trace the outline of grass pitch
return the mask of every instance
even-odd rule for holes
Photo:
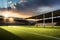
[[[49,29],[48,25],[46,28],[42,28],[42,27],[37,28],[34,26],[29,27],[31,26],[0,26],[0,36],[1,34],[0,38],[2,36],[1,40],[2,39],[4,38],[6,40],[60,40],[60,27],[56,26],[54,27],[56,28],[52,28],[50,27]],[[2,32],[2,30],[3,30],[3,31]]]

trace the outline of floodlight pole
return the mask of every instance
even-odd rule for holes
[[[45,14],[43,14],[43,25],[45,29]]]
[[[37,20],[37,16],[36,18],[35,22],[36,20],[36,24],[35,26],[38,27],[38,26],[36,19]]]
[[[53,10],[52,12],[52,28],[54,27],[54,23],[53,20],[54,22],[53,15]]]

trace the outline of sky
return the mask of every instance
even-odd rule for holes
[[[1,8],[5,7],[6,9],[7,5],[7,0],[0,0],[0,6]]]
[[[20,0],[0,0],[0,7],[5,8],[6,8],[10,5],[9,4],[8,2],[12,1],[14,3],[18,2]]]
[[[23,12],[22,14],[24,15],[28,15],[33,16],[42,14],[54,11],[55,10],[60,10],[60,0],[1,0],[0,3],[0,7],[6,7],[4,8],[10,7],[15,10],[17,10]],[[14,6],[15,4],[15,8]]]

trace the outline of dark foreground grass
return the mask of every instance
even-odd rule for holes
[[[1,28],[0,29],[0,40],[23,40],[23,39],[7,31]]]
[[[0,34],[1,35],[0,38],[2,37],[2,38],[11,40],[15,39],[13,40],[60,40],[60,28],[57,27],[53,28],[49,27],[51,28],[48,27],[44,28],[41,27],[37,28],[34,26],[29,27],[31,26],[1,26],[0,31],[1,29]],[[12,39],[10,39],[10,38],[11,38]]]

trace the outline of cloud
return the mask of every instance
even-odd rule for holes
[[[20,0],[20,3],[17,3],[16,8],[18,10],[26,10],[31,9],[29,10],[34,9],[38,8],[36,7],[45,6],[53,6],[59,4],[60,4],[60,0],[25,0],[28,2],[22,2],[24,1],[21,2]]]
[[[22,14],[27,15],[32,15],[30,16],[40,15],[40,14],[49,12],[60,9],[60,0],[26,0],[22,1],[22,0],[18,2],[18,4],[17,2],[15,6],[17,11],[18,10],[25,13]]]
[[[35,13],[39,13],[35,15],[37,15],[46,13],[51,12],[55,10],[58,10],[59,8],[52,6],[53,7],[46,6],[42,6],[44,7],[40,7],[35,10]]]
[[[17,3],[22,3],[27,2],[27,0],[21,0]]]

